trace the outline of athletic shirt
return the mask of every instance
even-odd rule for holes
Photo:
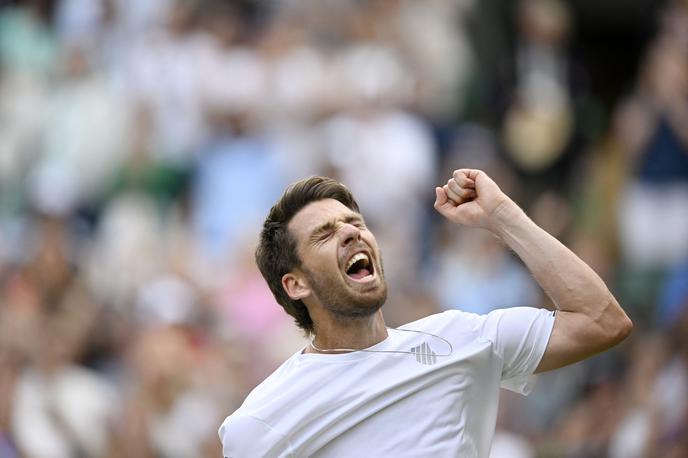
[[[516,307],[479,315],[454,310],[430,316],[395,329],[388,329],[388,337],[367,350],[394,350],[411,352],[406,354],[357,352],[333,354],[296,353],[250,393],[240,408],[225,420],[219,430],[225,458],[264,457],[488,457],[496,422],[500,386],[527,395],[535,382],[533,374],[545,350],[554,322],[554,313],[543,309]]]

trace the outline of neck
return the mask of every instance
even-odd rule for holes
[[[317,320],[315,327],[315,337],[313,341],[318,348],[323,350],[340,349],[352,349],[356,350],[370,347],[384,340],[388,335],[381,309],[376,312],[376,313],[369,317],[352,320],[343,320],[334,318],[326,320]],[[311,353],[315,353],[319,352],[310,346],[305,351]]]

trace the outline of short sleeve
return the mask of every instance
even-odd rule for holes
[[[496,310],[485,316],[480,328],[481,337],[492,342],[496,353],[503,360],[501,387],[523,394],[529,394],[534,385],[535,379],[533,374],[545,352],[554,323],[554,312],[530,307],[515,307],[513,308]]]
[[[293,456],[288,438],[276,431],[263,421],[250,415],[235,413],[225,420],[218,431],[222,444],[223,458],[237,458],[253,456],[258,456],[268,458],[280,458]]]

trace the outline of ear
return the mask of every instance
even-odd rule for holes
[[[292,300],[300,300],[311,295],[311,290],[305,277],[301,272],[290,272],[282,276],[282,286]]]

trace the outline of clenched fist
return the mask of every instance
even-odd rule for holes
[[[512,207],[518,208],[510,198],[504,194],[495,182],[481,170],[471,169],[459,169],[454,171],[452,176],[444,187],[436,187],[436,199],[434,206],[437,211],[450,221],[470,227],[478,227],[496,231],[498,222],[496,217],[503,210],[508,210]]]

